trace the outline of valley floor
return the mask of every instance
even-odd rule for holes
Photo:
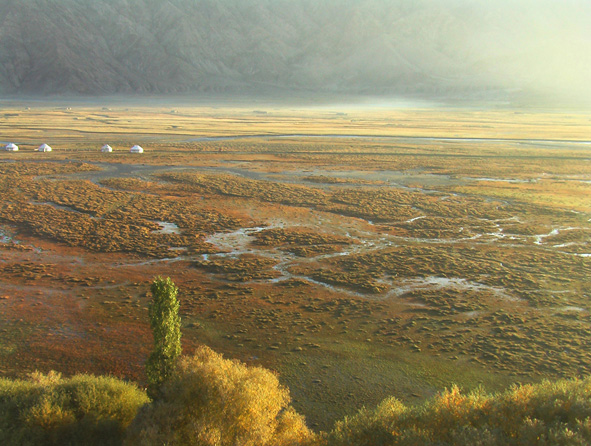
[[[451,385],[496,391],[515,382],[588,375],[591,358],[589,331],[591,324],[591,174],[590,115],[492,110],[266,110],[197,108],[170,110],[152,108],[112,109],[39,107],[28,109],[5,107],[0,139],[19,143],[20,152],[0,154],[0,375],[16,377],[35,370],[110,374],[143,382],[143,364],[152,346],[147,316],[149,285],[155,276],[170,276],[180,289],[184,349],[189,352],[202,342],[226,355],[275,370],[291,391],[296,409],[316,428],[328,429],[335,420],[393,395],[406,402],[418,402]],[[51,154],[33,151],[43,141],[55,147]],[[129,146],[143,144],[145,154],[129,154]],[[99,153],[103,143],[113,145],[114,153]]]

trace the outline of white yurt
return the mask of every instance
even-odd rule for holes
[[[113,151],[112,147],[110,145],[106,144],[101,148],[101,152],[109,152],[109,153]]]
[[[7,151],[11,151],[14,152],[19,150],[19,148],[16,144],[12,143],[8,143],[5,147],[6,152]]]
[[[38,147],[37,151],[42,152],[51,152],[52,150],[52,149],[49,145],[45,143]]]
[[[144,151],[144,149],[142,147],[138,145],[134,145],[130,150],[131,153],[143,153]]]

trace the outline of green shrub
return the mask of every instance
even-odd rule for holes
[[[181,358],[171,377],[161,387],[161,394],[159,398],[142,409],[128,430],[127,445],[147,445],[251,446],[263,446],[302,445],[311,438],[311,433],[305,425],[303,418],[288,405],[290,401],[288,390],[280,385],[276,376],[269,371],[260,367],[249,367],[237,361],[225,359],[207,347],[200,347],[194,356]]]
[[[115,378],[78,375],[68,379],[62,379],[59,373],[51,372],[45,376],[37,372],[30,375],[31,380],[18,380],[0,379],[0,442],[3,446],[50,445],[121,445],[125,430],[134,418],[138,409],[148,401],[147,395],[134,385],[125,383]]]
[[[536,385],[516,386],[500,395],[486,395],[480,391],[464,395],[455,387],[440,394],[422,405],[409,407],[392,398],[385,401],[373,410],[363,409],[356,415],[337,423],[333,431],[323,437],[321,443],[330,446],[352,445],[360,446],[419,445],[446,446],[451,445],[464,446],[559,445],[580,446],[591,444],[591,377],[584,380],[564,380],[556,382],[546,382]]]

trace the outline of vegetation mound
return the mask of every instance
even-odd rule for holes
[[[499,395],[488,395],[480,391],[464,395],[455,387],[438,395],[423,405],[408,407],[393,398],[385,400],[375,410],[363,409],[356,415],[337,423],[334,430],[323,439],[323,445],[330,446],[353,445],[360,446],[421,445],[428,446],[475,445],[484,446],[537,445],[591,445],[591,377],[584,380],[564,380],[556,382],[547,381],[540,384],[517,386]]]
[[[220,446],[231,445],[254,446],[275,446],[303,444],[311,435],[302,418],[289,405],[290,399],[288,390],[279,384],[277,376],[262,367],[249,367],[237,361],[224,358],[207,347],[200,347],[193,356],[182,358],[168,381],[161,386],[159,398],[142,409],[129,429],[126,445],[181,445]]]
[[[0,379],[0,444],[7,446],[48,445],[68,446],[66,445],[104,446],[121,444],[126,429],[136,415],[138,408],[149,401],[145,393],[132,384],[126,383],[112,377],[98,377],[87,375],[77,375],[67,379],[62,379],[59,373],[51,372],[46,375],[36,372],[31,374],[29,380],[18,380]]]

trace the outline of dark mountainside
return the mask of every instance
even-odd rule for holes
[[[43,95],[66,94],[99,95],[120,93],[163,94],[187,92],[233,94],[349,94],[460,97],[483,97],[505,95],[576,97],[590,97],[585,75],[591,71],[591,8],[587,1],[567,0],[563,2],[521,0],[486,2],[479,0],[325,0],[0,0],[0,95]]]

